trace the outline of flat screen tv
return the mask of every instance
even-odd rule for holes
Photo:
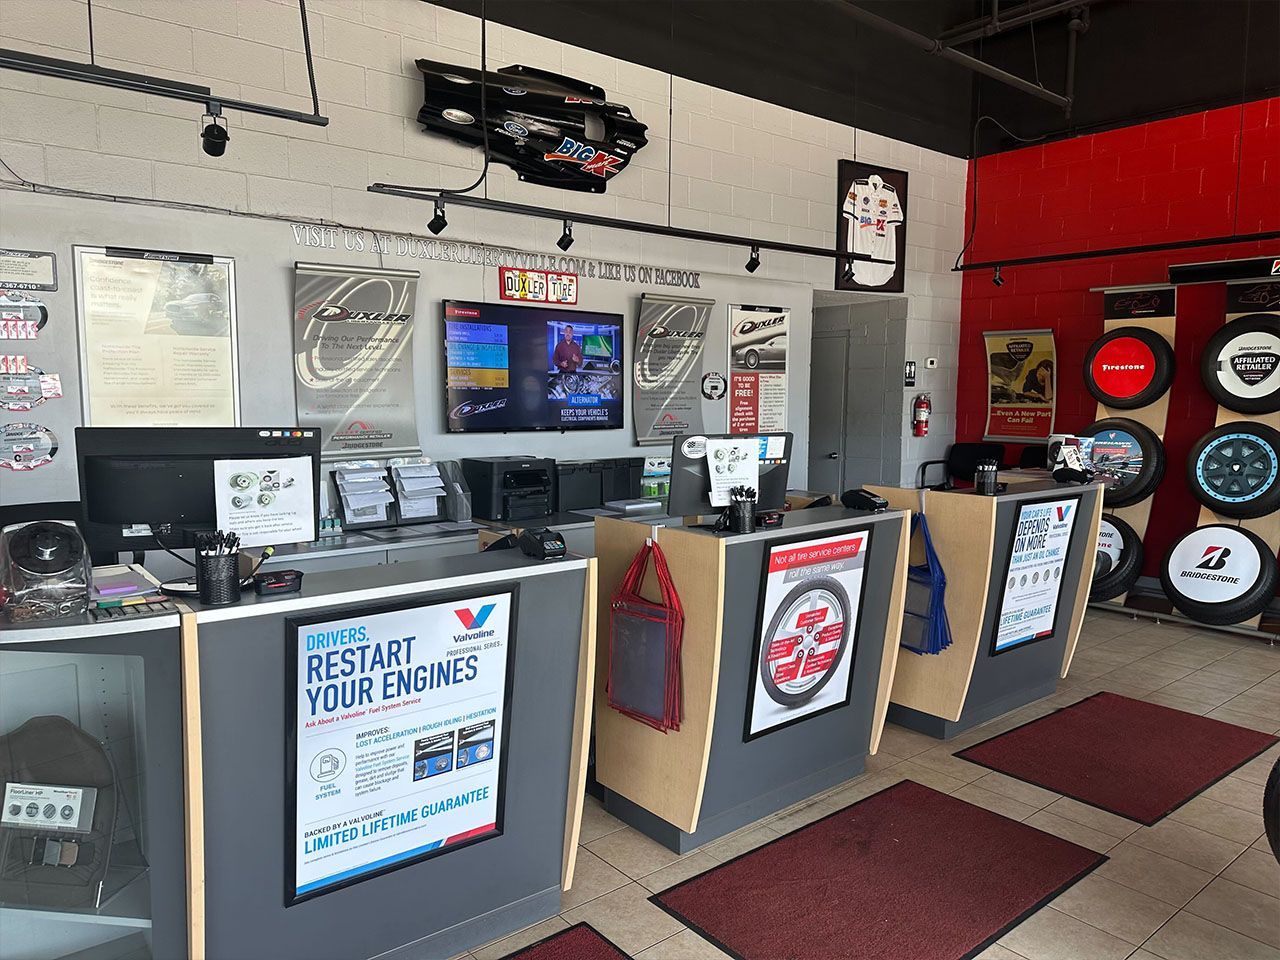
[[[447,431],[456,433],[471,432],[601,429],[623,428],[623,348],[621,315],[509,304],[443,301]]]

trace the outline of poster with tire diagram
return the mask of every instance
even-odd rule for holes
[[[868,528],[821,538],[772,543],[768,549],[763,578],[763,597],[752,666],[744,732],[744,742],[843,705],[850,701],[865,571],[871,533]]]

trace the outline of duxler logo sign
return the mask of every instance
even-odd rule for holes
[[[323,303],[312,314],[312,318],[318,321],[329,322],[370,323],[409,323],[412,314],[400,314],[372,311],[353,311],[343,306],[337,304]]]
[[[696,330],[678,330],[667,327],[661,324],[656,324],[648,331],[647,336],[653,338],[671,338],[697,340],[703,339],[705,335],[704,331]]]
[[[783,325],[786,321],[786,316],[776,316],[761,320],[747,320],[739,324],[735,331],[736,336],[743,337],[758,331],[769,329]]]

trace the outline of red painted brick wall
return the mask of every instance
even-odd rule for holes
[[[972,177],[978,168],[977,233],[965,259],[971,262],[1210,237],[1280,229],[1280,97],[988,156],[970,164],[969,225],[973,226]],[[1056,333],[1059,369],[1056,429],[1065,433],[1093,422],[1097,404],[1084,387],[1081,372],[1086,349],[1102,332],[1102,294],[1088,292],[1091,287],[1165,283],[1169,264],[1280,253],[1280,241],[1178,250],[1165,253],[1004,269],[1004,286],[993,286],[989,271],[966,273],[962,296],[957,409],[957,440],[981,440],[986,416],[986,371],[982,337],[983,330],[1051,327]],[[1147,537],[1145,573],[1154,576],[1172,539],[1194,526],[1198,509],[1185,481],[1185,460],[1194,441],[1213,426],[1217,408],[1200,383],[1198,363],[1204,344],[1224,320],[1225,288],[1218,284],[1179,289],[1175,350],[1178,362],[1165,441],[1170,466],[1156,496]],[[1015,463],[1021,447],[1011,446],[1005,459]]]

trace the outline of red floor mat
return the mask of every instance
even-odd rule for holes
[[[522,949],[506,955],[500,960],[628,960],[627,954],[593,928],[588,923],[582,922],[554,934]]]
[[[1278,741],[1277,737],[1239,726],[1107,692],[1103,692],[958,752],[955,756],[1147,825],[1153,824]]]
[[[1107,859],[1100,854],[908,780],[902,782],[656,895],[649,899],[739,960],[954,960],[975,956],[1028,915]]]

